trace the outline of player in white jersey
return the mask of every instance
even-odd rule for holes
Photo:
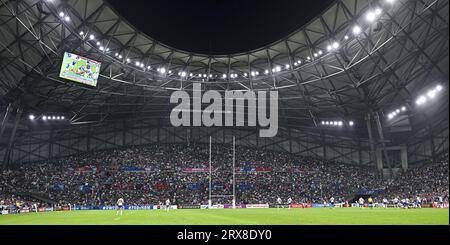
[[[393,201],[394,206],[397,208],[399,208],[400,207],[399,202],[400,201],[399,198],[394,198]]]
[[[117,214],[115,215],[123,215],[124,205],[124,200],[125,199],[121,198],[119,200],[118,198],[117,205]]]
[[[335,207],[335,199],[336,198],[332,197],[330,199],[330,207],[333,208]]]
[[[282,200],[279,196],[279,198],[277,198],[277,208],[281,208],[282,204]]]
[[[288,202],[289,207],[290,209],[293,201],[292,198],[290,198],[289,197]]]
[[[421,209],[422,207],[422,201],[421,197],[417,196],[416,199],[416,204],[415,202],[416,208],[417,208]]]
[[[359,199],[359,203],[358,203],[360,208],[364,208],[365,201],[362,197]]]
[[[383,208],[388,208],[389,202],[387,198],[383,198]]]
[[[165,208],[167,212],[170,210],[170,206],[171,204],[170,199],[167,199],[166,202]]]

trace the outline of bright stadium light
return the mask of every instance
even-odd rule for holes
[[[159,72],[162,74],[165,74],[167,72],[165,68],[161,68]]]
[[[281,70],[282,70],[280,66],[278,66],[275,68],[275,72],[281,72]]]
[[[68,22],[71,20],[69,16],[65,16],[64,19],[67,23]]]
[[[380,16],[383,12],[384,11],[380,8],[377,8],[375,11],[375,15]]]
[[[338,49],[340,45],[339,44],[338,42],[334,42],[332,45],[333,49]]]
[[[322,53],[324,52],[320,50],[318,53],[320,55],[324,54]]]
[[[350,121],[349,124],[352,128],[355,124],[354,121]]]
[[[47,116],[43,116],[42,119],[43,121],[47,121],[48,117],[47,119]]]
[[[404,113],[407,109],[404,105],[401,109]]]
[[[80,34],[80,36],[84,36],[85,33],[82,31],[78,34]]]
[[[350,39],[349,38],[349,36],[347,35],[343,38],[346,40]]]
[[[65,116],[63,116],[62,115],[61,120],[65,120]]]
[[[270,73],[268,69],[266,69],[265,72],[266,76],[267,75]]]
[[[286,64],[285,67],[286,70],[290,69],[290,65],[288,64]]]
[[[430,99],[434,99],[436,97],[437,91],[436,90],[432,90],[428,92],[427,95]]]
[[[63,12],[59,12],[59,17],[63,18],[65,15],[65,13]]]
[[[352,32],[353,30],[353,34],[358,35],[362,32],[362,30],[360,26],[354,26]]]
[[[376,17],[376,16],[375,12],[371,11],[369,11],[366,15],[366,19],[368,22],[372,22],[375,21]]]
[[[29,119],[32,121],[34,121],[36,117],[35,116],[31,114],[30,116],[29,114]]]
[[[396,0],[386,0],[386,2],[390,4],[394,4]]]
[[[438,85],[436,88],[437,91],[440,92],[443,90],[443,86],[442,85]]]
[[[95,38],[95,37],[92,33],[89,37],[90,40],[94,40]]]
[[[417,105],[422,105],[426,103],[427,102],[427,98],[424,96],[420,96],[422,97],[418,97],[420,98],[416,101]]]

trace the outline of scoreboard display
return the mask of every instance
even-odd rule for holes
[[[95,87],[97,86],[98,78],[100,73],[101,63],[97,61],[93,60],[71,53],[65,52],[63,60],[60,73],[60,77],[74,82],[90,86]]]

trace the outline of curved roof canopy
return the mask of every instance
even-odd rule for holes
[[[113,119],[128,116],[168,117],[170,110],[168,99],[171,93],[178,90],[192,90],[192,83],[202,83],[204,90],[236,90],[243,91],[278,90],[280,94],[280,124],[285,127],[316,127],[326,120],[363,121],[369,111],[386,112],[404,104],[413,109],[417,97],[430,87],[442,84],[448,88],[448,57],[449,53],[448,20],[449,2],[445,0],[382,0],[378,1],[362,0],[339,0],[312,21],[293,34],[267,47],[242,54],[213,56],[198,54],[177,50],[154,40],[133,27],[103,0],[28,0],[14,1],[0,0],[0,94],[3,102],[19,100],[28,110],[42,113],[57,112],[70,112],[74,122]],[[62,57],[66,50],[103,62],[101,77],[97,88],[82,87],[58,78]]]
[[[206,0],[187,1],[183,0],[168,0],[134,1],[113,0],[106,0],[117,12],[138,29],[159,41],[175,48],[196,53],[211,54],[211,55],[241,53],[263,47],[281,39],[302,27],[331,5],[336,0],[304,1],[278,0],[275,2],[271,0],[218,0],[214,1]]]

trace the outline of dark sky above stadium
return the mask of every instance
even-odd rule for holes
[[[173,47],[187,51],[205,54],[226,54],[239,53],[253,50],[277,41],[298,29],[313,19],[330,5],[335,0],[206,0],[108,0],[113,7],[132,24],[142,31],[158,41]]]

